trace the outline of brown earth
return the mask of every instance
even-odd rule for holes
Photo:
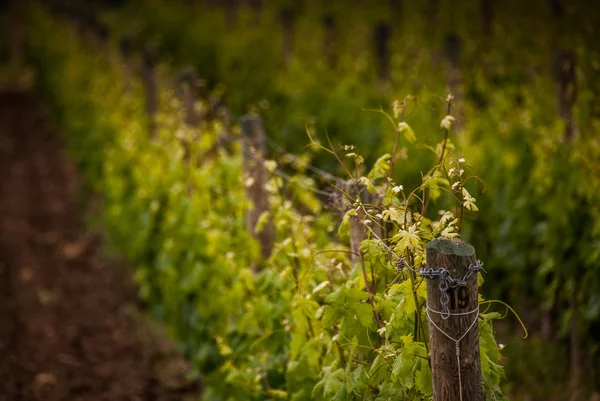
[[[48,126],[38,103],[26,94],[0,94],[0,401],[35,400],[165,400],[198,399],[201,383],[185,379],[190,368],[177,353],[175,348],[135,313],[136,298],[130,277],[122,266],[103,257],[98,236],[86,233],[82,225],[82,217],[76,203],[77,175],[62,153],[59,138]]]

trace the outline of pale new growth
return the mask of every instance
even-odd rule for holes
[[[450,115],[446,115],[441,122],[440,126],[444,129],[449,130],[451,129],[452,124],[455,120],[455,118],[454,117]]]
[[[463,206],[467,209],[473,211],[477,211],[478,209],[476,205],[475,206],[476,199],[470,195],[468,191],[463,187],[462,189],[463,201],[464,199]]]
[[[277,167],[277,163],[275,161],[271,160],[266,160],[264,163],[264,167],[270,172],[274,172]]]

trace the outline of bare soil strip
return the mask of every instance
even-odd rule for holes
[[[129,312],[136,303],[135,291],[126,270],[102,259],[99,238],[85,233],[80,212],[75,202],[76,174],[62,153],[59,138],[45,123],[39,104],[27,94],[0,94],[0,401],[37,400],[180,400],[200,393],[200,383],[182,379],[190,368],[170,347],[152,339]]]

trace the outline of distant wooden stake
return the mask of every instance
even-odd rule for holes
[[[259,218],[264,212],[270,211],[268,195],[266,187],[269,178],[269,174],[264,165],[264,157],[266,153],[266,136],[264,132],[261,117],[254,115],[249,115],[244,117],[241,123],[241,127],[244,138],[243,146],[244,152],[244,173],[253,180],[250,186],[245,186],[246,190],[246,194],[252,205],[247,215],[247,231],[259,241],[261,248],[261,255],[263,259],[270,257],[274,244],[275,232],[271,216],[260,232],[256,232],[255,228]]]
[[[365,237],[365,226],[361,223],[365,218],[365,214],[362,208],[357,211],[357,215],[350,217],[350,240],[351,260],[353,266],[359,257],[361,243]],[[369,200],[369,194],[363,184],[359,182],[358,189],[354,180],[348,180],[346,183],[346,193],[354,200],[360,196],[362,204],[366,204]],[[349,206],[351,208],[357,206]]]
[[[577,91],[575,67],[575,56],[573,50],[567,50],[559,49],[555,51],[554,69],[556,84],[557,104],[558,114],[564,119],[565,123],[564,138],[565,142],[572,142],[575,137],[575,127],[573,115],[573,111],[577,97]]]
[[[24,0],[13,0],[9,2],[9,22],[7,25],[8,30],[7,35],[9,39],[10,51],[10,66],[16,69],[22,68],[24,64],[24,47],[25,25],[23,19]]]
[[[380,82],[384,83],[390,80],[391,76],[390,62],[389,41],[391,37],[392,29],[390,25],[384,22],[379,22],[374,29],[374,39],[375,53],[378,64],[378,74]]]
[[[377,239],[375,235],[383,240],[383,234],[384,230],[382,229],[383,221],[372,216],[375,212],[372,213],[369,211],[376,202],[374,195],[368,192],[365,185],[361,183],[358,184],[358,193],[355,180],[348,180],[341,188],[345,189],[347,194],[353,199],[360,197],[361,202],[366,210],[370,212],[368,216],[361,207],[357,212],[357,215],[350,218],[350,249],[352,253],[351,260],[353,266],[360,254],[360,246],[363,240],[367,238]],[[365,223],[367,219],[372,221],[367,226]],[[369,235],[372,229],[374,235]]]
[[[445,41],[445,52],[447,76],[447,85],[454,98],[452,104],[453,108],[460,110],[463,105],[462,82],[463,82],[460,68],[461,52],[461,40],[459,36],[453,33],[446,35]],[[457,121],[453,124],[454,132],[460,131],[462,124],[462,113],[455,111],[451,111],[451,114],[457,118]]]
[[[480,8],[482,25],[481,26],[483,35],[488,38],[492,36],[493,32],[493,28],[494,8],[493,0],[480,0]]]
[[[473,273],[467,281],[467,285],[448,289],[448,307],[451,314],[446,320],[438,313],[443,310],[441,299],[440,277],[427,278],[427,297],[430,310],[429,332],[434,401],[461,401],[459,383],[462,383],[462,401],[483,401],[483,392],[477,317],[478,313],[478,280],[477,273]],[[469,265],[476,263],[475,249],[469,244],[459,239],[439,238],[427,244],[427,269],[439,270],[444,267],[453,279],[462,279],[468,271]],[[459,343],[460,377],[457,355],[456,342],[449,338],[458,339],[462,338]]]
[[[280,10],[280,21],[282,32],[282,51],[284,59],[285,64],[289,65],[292,59],[294,43],[294,13],[292,8],[288,7]]]
[[[145,46],[142,51],[142,61],[141,72],[146,101],[145,104],[146,114],[149,121],[149,133],[152,138],[156,133],[156,119],[159,106],[157,80],[155,69],[156,63],[156,55],[154,49],[149,46]]]
[[[324,55],[327,66],[331,69],[335,68],[337,59],[336,55],[335,42],[336,33],[335,30],[335,18],[333,14],[328,14],[323,17],[324,35]]]
[[[201,117],[196,109],[196,105],[199,95],[197,73],[193,67],[186,67],[180,71],[177,81],[178,81],[178,88],[180,91],[183,109],[185,114],[184,119],[185,124],[192,127],[197,125],[200,121]]]
[[[132,87],[133,71],[132,64],[133,50],[133,46],[132,39],[130,35],[126,34],[121,37],[119,41],[119,46],[121,59],[124,71],[125,79],[124,89],[127,92],[131,91]]]

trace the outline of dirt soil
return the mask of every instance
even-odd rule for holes
[[[135,310],[136,296],[127,268],[103,258],[100,237],[85,232],[82,217],[76,201],[77,175],[64,156],[58,135],[50,129],[39,105],[31,96],[22,94],[0,94],[0,401],[37,400],[163,400],[196,399],[201,391],[201,381],[186,379],[189,367],[171,346],[152,330],[145,327]]]

